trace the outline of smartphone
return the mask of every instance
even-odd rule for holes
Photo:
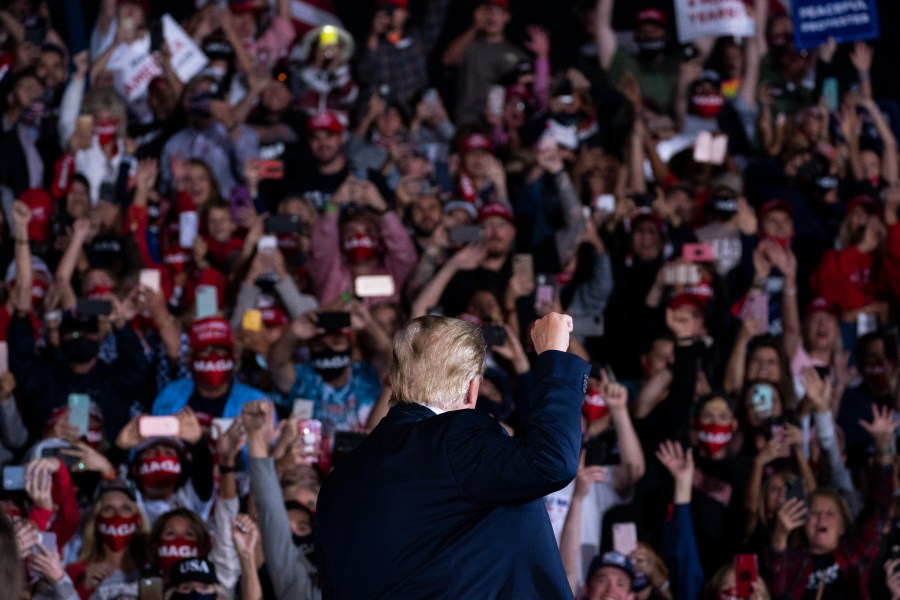
[[[89,428],[89,421],[91,398],[86,394],[72,393],[68,395],[68,422],[79,429],[79,435],[83,436],[86,435]]]
[[[534,286],[534,276],[533,255],[529,253],[518,253],[513,256],[512,271],[513,277],[529,282],[529,287]]]
[[[58,549],[57,534],[53,532],[48,531],[44,531],[40,533],[41,541],[41,545],[50,552],[57,555]]]
[[[490,114],[496,117],[502,117],[506,100],[505,97],[506,93],[504,87],[499,85],[492,85],[489,90],[487,100],[487,109]]]
[[[367,276],[359,276],[354,279],[354,292],[357,297],[362,298],[376,297],[385,298],[393,296],[395,292],[395,285],[392,276],[388,275],[369,275]]]
[[[615,195],[611,194],[598,194],[594,199],[592,203],[593,208],[601,212],[608,213],[614,212],[616,203]]]
[[[757,556],[754,554],[739,554],[734,557],[733,565],[735,573],[735,595],[739,598],[750,598],[753,592],[752,585],[758,578],[758,571]]]
[[[69,469],[80,461],[77,457],[65,454],[61,451],[72,447],[70,446],[66,446],[64,447],[54,447],[48,448],[46,447],[41,450],[41,457],[50,457],[59,459]]]
[[[275,180],[284,178],[284,161],[272,159],[274,160],[258,160],[259,176],[259,180]]]
[[[164,41],[162,23],[160,19],[152,19],[148,21],[147,25],[150,38],[150,52],[155,53],[160,52],[162,49]]]
[[[624,523],[616,523],[612,525],[613,541],[613,549],[617,552],[625,556],[630,556],[637,548],[637,532],[635,523],[630,522]]]
[[[316,419],[305,419],[298,421],[298,435],[299,433],[303,453],[308,456],[311,461],[318,462],[317,452],[321,449],[322,435],[322,422]]]
[[[196,211],[186,211],[179,214],[179,245],[183,248],[192,248],[195,240],[198,234],[198,216]]]
[[[438,104],[440,100],[440,96],[438,91],[434,88],[430,88],[423,94],[422,101],[430,105],[434,106]]]
[[[572,314],[573,324],[573,328],[572,335],[579,337],[603,337],[605,330],[605,325],[604,316],[601,312],[596,314]]]
[[[728,136],[724,134],[718,134],[713,137],[713,141],[710,150],[710,163],[714,165],[724,165],[728,148]]]
[[[760,335],[764,333],[768,330],[769,322],[769,300],[767,294],[755,294],[757,295],[748,296],[741,310],[740,317],[742,320],[749,317],[759,326],[755,334]]]
[[[786,431],[784,418],[779,416],[773,416],[768,419],[766,425],[766,439],[775,440],[780,444],[784,445]]]
[[[224,418],[218,417],[211,420],[210,436],[212,440],[217,440],[219,437],[219,432],[224,433],[232,426],[234,419],[232,418]]]
[[[161,577],[151,577],[149,578],[141,578],[139,581],[139,600],[163,600],[163,582]]]
[[[139,282],[140,286],[145,287],[156,293],[161,293],[161,272],[157,269],[141,269]]]
[[[615,429],[610,428],[598,435],[590,439],[585,446],[585,465],[588,466],[594,465],[605,466],[613,465],[622,463],[617,441],[617,435]]]
[[[774,408],[773,389],[771,385],[767,384],[757,384],[752,388],[751,395],[751,408],[761,418],[766,419],[772,416]]]
[[[831,376],[831,368],[828,366],[814,366],[814,368],[817,373],[822,380],[825,381],[829,380]]]
[[[786,484],[785,497],[786,500],[795,499],[805,503],[806,501],[806,493],[804,481],[801,477],[795,477]]]
[[[487,347],[495,347],[502,346],[506,343],[507,337],[507,333],[505,328],[501,326],[483,326],[482,331]]]
[[[299,398],[294,400],[292,410],[292,416],[302,419],[312,419],[314,412],[314,403],[312,400]]]
[[[2,472],[3,484],[3,489],[7,491],[18,491],[25,490],[25,466],[21,465],[10,465],[4,467]]]
[[[685,261],[690,263],[715,262],[716,258],[715,253],[711,245],[704,243],[688,243],[683,245],[682,250],[682,257]]]
[[[4,341],[0,341],[0,375],[4,374],[9,370],[8,365],[8,342]]]
[[[215,286],[207,285],[199,285],[195,291],[196,318],[201,319],[215,316],[218,312],[218,291]]]
[[[180,430],[178,419],[174,416],[144,416],[139,419],[139,435],[144,438],[161,437],[178,437]]]
[[[81,316],[91,317],[96,316],[107,316],[111,314],[112,310],[112,303],[106,300],[82,298],[78,298],[76,302],[76,313]]]
[[[859,338],[878,329],[878,321],[877,316],[873,313],[862,312],[858,313],[856,326],[857,338]]]
[[[449,238],[451,243],[456,246],[460,246],[469,244],[478,243],[483,239],[483,230],[481,226],[472,225],[452,226],[449,231]]]
[[[287,234],[300,232],[302,228],[302,223],[299,217],[292,215],[273,215],[266,218],[265,231],[268,234]]]
[[[834,77],[826,77],[822,84],[822,95],[825,101],[827,108],[830,113],[836,112],[840,105],[838,80]]]
[[[261,236],[257,244],[257,251],[262,252],[273,251],[277,249],[278,243],[277,236],[269,234]]]
[[[317,326],[327,331],[338,331],[351,328],[351,316],[349,312],[326,311],[317,313]]]
[[[253,332],[258,332],[262,330],[263,323],[262,312],[258,309],[249,309],[244,312],[242,319],[242,329]]]

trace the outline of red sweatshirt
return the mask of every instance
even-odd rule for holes
[[[878,256],[872,253],[862,253],[855,245],[844,249],[827,251],[811,277],[810,286],[814,294],[825,298],[830,304],[839,306],[842,313],[864,307],[876,301],[882,280],[880,268],[882,262]]]

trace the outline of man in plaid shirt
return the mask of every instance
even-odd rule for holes
[[[851,532],[852,520],[846,503],[836,491],[824,489],[813,492],[809,498],[809,510],[800,499],[789,499],[779,510],[770,548],[763,553],[762,561],[769,574],[768,580],[772,598],[828,600],[842,598],[870,599],[869,578],[879,551],[882,533],[887,522],[893,497],[893,437],[896,424],[892,421],[890,408],[880,409],[875,407],[872,423],[860,422],[873,437],[876,453],[870,492],[870,504]],[[787,549],[788,534],[805,522],[805,540],[799,547]]]
[[[409,16],[408,0],[377,0],[377,9],[369,37],[359,63],[359,76],[364,86],[397,100],[408,103],[428,82],[427,61],[440,32],[449,0],[429,0],[421,24],[414,27],[406,27]],[[387,86],[386,90],[381,90],[382,86]]]

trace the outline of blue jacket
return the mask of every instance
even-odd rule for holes
[[[151,414],[156,416],[163,415],[173,415],[186,405],[194,390],[194,383],[192,379],[180,379],[166,385],[157,396],[153,403]],[[222,413],[222,418],[234,418],[239,415],[245,403],[257,400],[269,400],[265,393],[233,379],[233,384]]]
[[[590,366],[574,355],[549,350],[538,357],[534,371],[535,385],[526,438],[510,438],[495,420],[474,410],[455,410],[438,415],[417,403],[396,405],[362,444],[337,465],[322,487],[317,505],[317,555],[324,598],[439,598],[568,599],[572,597],[542,497],[567,485],[576,474],[581,442],[580,409]]]
[[[661,545],[661,555],[666,562],[670,571],[671,590],[674,598],[689,600],[695,600],[700,598],[704,583],[704,575],[697,547],[690,504],[675,504],[673,508],[672,518],[665,522],[663,528],[663,537]]]

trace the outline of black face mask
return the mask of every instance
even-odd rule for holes
[[[416,236],[424,238],[428,238],[433,234],[437,227],[437,224],[429,228],[422,227],[412,223],[412,228]]]
[[[99,351],[99,342],[90,339],[79,335],[78,337],[62,341],[61,345],[61,349],[67,361],[72,364],[85,364],[96,358]]]
[[[653,59],[666,49],[667,43],[665,38],[648,38],[635,40],[639,49],[639,54],[640,58],[647,60]]]
[[[195,591],[184,593],[173,593],[170,597],[171,600],[216,600],[217,596],[216,592],[208,593],[202,593]]]
[[[316,352],[311,352],[311,365],[316,372],[326,381],[331,381],[337,379],[351,363],[351,353],[349,350],[341,351],[335,351],[327,348],[324,350]]]
[[[315,564],[315,552],[314,535],[312,534],[305,536],[299,536],[295,534],[292,534],[292,539],[294,544],[298,551],[306,556],[308,560]]]

